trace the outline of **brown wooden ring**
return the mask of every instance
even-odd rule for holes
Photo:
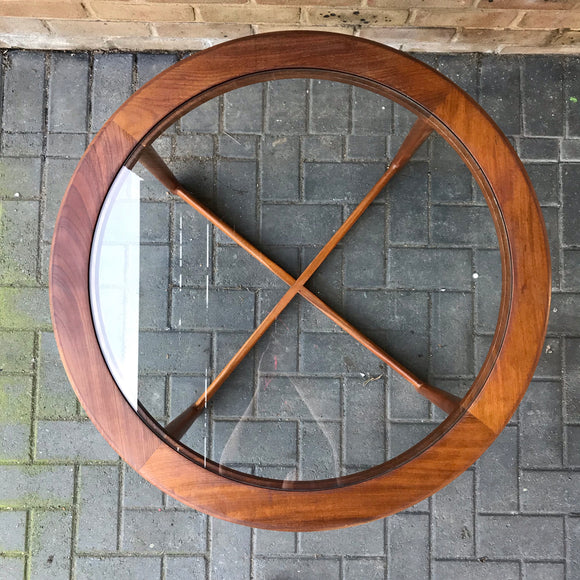
[[[188,58],[167,69],[127,100],[107,122],[84,154],[67,189],[56,224],[51,258],[50,281],[51,310],[57,343],[70,381],[88,415],[109,443],[143,477],[178,500],[208,514],[242,524],[278,530],[322,530],[358,524],[393,514],[428,497],[462,473],[487,449],[511,417],[528,387],[541,352],[547,326],[550,298],[550,262],[544,221],[529,178],[507,139],[476,102],[443,76],[407,55],[373,42],[349,36],[318,32],[285,32],[252,36],[216,46]],[[188,450],[187,458],[131,408],[116,385],[99,348],[92,321],[89,297],[89,258],[94,230],[104,198],[122,165],[134,163],[137,153],[183,113],[226,91],[260,81],[299,76],[347,82],[386,96],[424,117],[451,144],[470,169],[487,200],[497,232],[502,262],[502,292],[499,318],[490,350],[474,383],[458,407],[430,435],[404,453],[370,470],[331,480],[292,483],[287,485],[210,465],[204,470],[201,456]]]

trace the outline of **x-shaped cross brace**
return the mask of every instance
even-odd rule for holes
[[[139,160],[167,189],[182,199],[266,267],[289,285],[287,291],[208,387],[200,398],[168,424],[164,429],[171,436],[178,440],[185,434],[216,392],[295,296],[300,294],[354,338],[413,385],[416,390],[447,413],[453,411],[459,403],[460,399],[421,380],[370,340],[304,286],[326,258],[393,177],[408,161],[433,130],[425,119],[419,118],[412,128],[386,171],[297,279],[295,279],[207,208],[182,186],[162,159],[150,145],[142,151]]]

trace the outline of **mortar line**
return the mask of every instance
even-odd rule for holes
[[[80,489],[81,469],[79,464],[75,464],[74,467],[73,490],[73,500],[71,510],[72,519],[71,526],[70,565],[69,576],[70,580],[74,580],[76,573],[76,550],[78,546],[79,521],[79,509]]]

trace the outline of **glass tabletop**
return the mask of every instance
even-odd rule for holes
[[[413,385],[335,321],[344,320],[418,379],[461,398],[468,391],[485,357],[496,324],[501,285],[500,258],[491,217],[480,191],[454,150],[439,135],[431,135],[373,202],[261,335],[214,392],[216,381],[272,310],[388,168],[417,117],[399,105],[363,89],[329,81],[294,79],[260,83],[232,91],[188,113],[159,136],[133,167],[122,167],[106,198],[95,233],[90,266],[91,308],[100,346],[115,381],[129,403],[181,447],[197,452],[205,461],[266,478],[300,480],[336,478],[381,464],[419,442],[447,416],[417,392]],[[156,154],[165,168],[165,181],[150,171]],[[178,429],[175,422],[197,403],[196,416]]]

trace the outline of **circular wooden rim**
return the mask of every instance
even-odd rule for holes
[[[353,525],[393,514],[428,497],[459,475],[483,453],[507,423],[524,395],[538,361],[546,331],[550,298],[550,261],[545,227],[535,194],[523,167],[507,139],[484,112],[469,96],[434,70],[407,55],[371,41],[337,34],[317,32],[285,32],[252,36],[219,45],[188,58],[167,69],[127,100],[101,129],[82,158],[67,189],[56,224],[51,257],[50,280],[51,313],[57,342],[67,374],[87,414],[110,444],[134,469],[163,491],[182,502],[208,514],[242,524],[278,530],[322,530]],[[89,296],[89,262],[92,238],[103,200],[121,167],[130,161],[179,115],[226,90],[265,80],[306,76],[348,82],[389,97],[422,116],[455,148],[472,172],[488,202],[498,236],[502,261],[502,298],[498,324],[488,355],[474,384],[457,409],[425,439],[401,455],[366,472],[331,482],[296,482],[288,488],[276,489],[260,483],[259,478],[227,476],[185,457],[150,428],[128,404],[115,383],[100,350],[93,325]]]

